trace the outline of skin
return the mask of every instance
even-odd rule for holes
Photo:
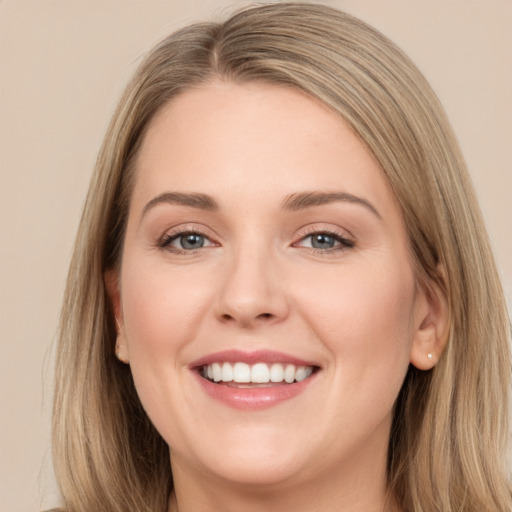
[[[410,363],[422,369],[432,368],[440,352],[445,314],[416,284],[401,211],[375,158],[340,118],[311,97],[289,88],[262,84],[234,84],[219,81],[184,93],[164,107],[152,121],[140,150],[120,274],[105,276],[119,325],[118,343],[120,354],[130,365],[139,396],[151,420],[170,447],[175,489],[169,507],[180,512],[304,510],[381,512],[385,508],[387,451],[393,406]],[[188,365],[207,354],[227,349],[280,351],[313,362],[320,368],[306,389],[295,398],[262,410],[240,410],[214,400],[205,393]],[[308,191],[350,194],[371,204],[341,200],[294,210],[282,208],[287,196]],[[151,201],[167,192],[208,194],[219,206],[215,212],[165,201]],[[203,248],[183,250],[178,234],[192,230],[205,235]],[[311,234],[328,232],[351,242],[336,242],[332,248],[313,248]]]

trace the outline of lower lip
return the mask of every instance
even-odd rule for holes
[[[231,407],[244,410],[257,410],[269,408],[283,402],[292,399],[304,391],[314,379],[318,372],[313,373],[312,375],[303,381],[290,384],[275,385],[267,387],[249,388],[241,388],[214,383],[204,378],[197,372],[195,372],[197,378],[204,391],[211,397]]]

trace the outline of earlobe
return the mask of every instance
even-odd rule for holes
[[[120,336],[118,334],[118,337],[116,341],[115,350],[115,355],[117,359],[121,362],[125,364],[129,364],[129,360],[127,355],[126,352],[126,344],[121,342],[120,340]]]
[[[430,370],[437,364],[445,348],[449,335],[449,309],[447,300],[445,294],[441,288],[437,283],[432,283],[427,287],[418,288],[416,300],[415,323],[415,329],[413,341],[411,346],[410,361],[415,367],[421,370]]]
[[[115,355],[122,363],[129,364],[127,345],[124,330],[124,324],[122,312],[118,274],[115,270],[107,270],[104,275],[104,279],[107,292],[114,315],[116,330]]]

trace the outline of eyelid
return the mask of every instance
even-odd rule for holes
[[[291,245],[295,247],[301,247],[300,243],[306,239],[316,234],[325,234],[335,239],[339,243],[330,249],[322,249],[311,247],[307,247],[301,246],[305,249],[315,253],[326,254],[349,249],[355,247],[356,243],[354,237],[345,230],[342,230],[338,228],[328,227],[320,225],[316,225],[312,226],[308,226],[300,230],[297,240]]]
[[[191,223],[189,224],[181,224],[168,229],[156,241],[155,246],[160,249],[167,250],[174,253],[190,255],[211,247],[219,247],[218,237],[206,226]],[[301,228],[295,238],[296,241],[291,244],[292,247],[302,248],[310,252],[324,254],[339,252],[352,248],[356,245],[354,238],[348,231],[337,227],[314,224]],[[194,234],[202,236],[209,242],[208,245],[200,247],[196,249],[183,249],[170,245],[173,241],[186,234]],[[312,247],[306,247],[301,245],[304,240],[315,234],[325,234],[335,239],[337,243],[334,247],[325,249]]]
[[[319,222],[320,223],[312,223],[302,227],[298,230],[297,235],[297,239],[301,239],[307,236],[314,234],[323,233],[330,234],[337,237],[347,240],[354,241],[355,239],[351,232],[346,229],[330,224],[323,223]]]
[[[202,249],[211,247],[215,247],[220,245],[215,239],[216,237],[211,234],[211,230],[203,226],[199,227],[195,224],[181,224],[165,231],[163,235],[158,238],[155,245],[161,249],[168,250],[171,252],[183,254],[193,254]],[[208,245],[195,249],[184,250],[177,247],[171,246],[171,242],[186,234],[194,234],[202,236],[210,242]]]

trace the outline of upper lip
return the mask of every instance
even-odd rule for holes
[[[202,357],[190,363],[189,368],[193,369],[196,368],[209,365],[220,362],[227,362],[231,363],[242,362],[249,364],[261,363],[283,363],[294,364],[298,366],[318,366],[318,364],[278,351],[260,350],[248,352],[234,349],[212,353]]]

